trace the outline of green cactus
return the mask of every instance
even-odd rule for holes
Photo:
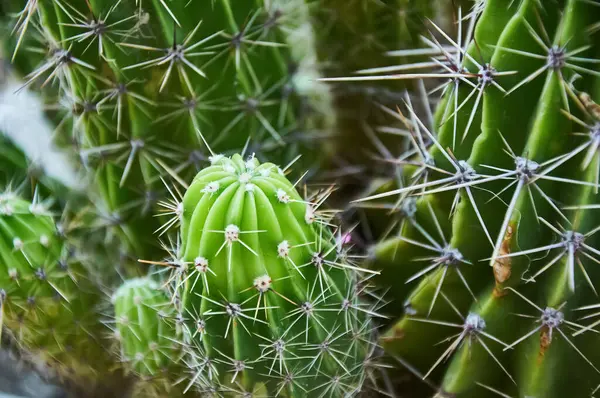
[[[333,121],[326,85],[317,82],[316,57],[309,18],[304,0],[282,1],[165,1],[32,0],[6,4],[7,11],[19,12],[9,49],[15,56],[15,65],[25,76],[25,86],[40,89],[48,102],[49,114],[57,123],[56,138],[59,143],[74,147],[83,165],[91,171],[94,186],[100,197],[97,223],[115,230],[125,254],[149,259],[160,247],[145,231],[157,229],[160,223],[152,214],[167,192],[161,179],[173,175],[184,180],[192,177],[214,150],[220,152],[236,151],[247,145],[254,152],[278,158],[284,164],[290,162],[306,148],[330,133]],[[305,165],[312,165],[317,159],[307,155]],[[37,48],[33,55],[25,50]]]
[[[271,163],[260,164],[253,156],[244,161],[239,154],[232,157],[214,156],[211,165],[198,173],[184,195],[181,222],[182,243],[169,265],[175,269],[171,277],[175,302],[181,297],[182,309],[195,351],[196,374],[189,384],[201,391],[252,391],[265,388],[269,395],[306,396],[313,393],[323,396],[339,396],[358,392],[365,378],[365,365],[375,347],[370,339],[375,327],[370,320],[371,306],[358,299],[361,291],[357,282],[362,270],[353,264],[330,226],[330,216],[319,211],[320,196],[306,202],[287,179],[283,170]]]
[[[31,360],[48,364],[59,378],[72,381],[78,384],[91,383],[111,375],[112,362],[107,350],[110,343],[106,338],[105,329],[101,319],[103,295],[92,279],[90,272],[82,263],[76,250],[65,243],[45,203],[38,200],[31,202],[23,200],[9,191],[0,195],[0,320],[3,328]]]
[[[0,297],[2,330],[31,357],[44,360],[64,379],[109,386],[109,396],[128,394],[130,385],[121,365],[137,377],[134,396],[357,396],[379,369],[377,336],[383,299],[370,291],[374,280],[395,299],[394,320],[379,342],[391,357],[434,386],[436,398],[592,396],[600,385],[597,284],[600,147],[600,2],[596,0],[479,0],[451,16],[457,2],[397,0],[370,1],[244,0],[22,0],[0,4],[0,14],[10,21],[8,47],[26,88],[41,92],[56,130],[54,137],[90,173],[89,199],[71,203],[71,192],[40,176],[43,187],[30,181],[0,195]],[[356,202],[378,242],[370,249],[368,269],[348,250],[346,233],[334,226],[335,212],[320,209],[333,189],[301,196],[286,174],[301,154],[301,168],[317,173],[320,160],[359,175],[358,185],[370,192]],[[4,186],[33,177],[26,155],[3,139],[0,143],[0,184]],[[123,261],[145,269],[129,269],[119,289],[109,288]],[[55,224],[48,204],[77,209],[64,212]],[[104,307],[108,290],[113,290],[114,315]],[[326,80],[335,81],[339,96],[332,102]],[[388,396],[403,385],[387,379]],[[381,55],[395,49],[399,66]],[[162,248],[171,251],[168,259],[154,262]],[[80,210],[89,203],[96,207],[94,217]],[[356,184],[347,184],[339,196],[356,191]],[[258,162],[263,156],[287,167]],[[334,126],[342,140],[329,141]],[[322,79],[316,65],[325,67],[328,78]],[[370,179],[384,171],[386,179]]]
[[[153,395],[160,396],[161,393],[169,393],[182,392],[172,382],[181,376],[176,372],[183,372],[182,360],[185,354],[184,343],[181,339],[181,327],[178,328],[178,316],[166,293],[160,290],[159,285],[149,278],[137,278],[125,282],[114,294],[112,298],[115,314],[115,333],[120,344],[120,357],[122,362],[143,381],[136,387],[136,393],[139,397]]]
[[[600,383],[599,359],[595,324],[585,319],[597,305],[597,264],[598,150],[598,102],[600,98],[600,46],[594,26],[600,15],[600,3],[574,0],[541,2],[525,0],[518,2],[489,0],[478,3],[468,18],[471,29],[457,41],[437,28],[431,51],[441,55],[440,70],[423,72],[423,77],[448,77],[433,123],[419,117],[407,98],[401,115],[415,138],[417,157],[411,157],[397,188],[373,194],[361,201],[379,200],[404,217],[398,234],[376,245],[372,250],[373,268],[382,270],[380,283],[390,287],[397,302],[396,311],[402,317],[381,340],[387,351],[417,368],[421,376],[439,383],[438,397],[482,397],[487,396],[530,397],[589,396]]]

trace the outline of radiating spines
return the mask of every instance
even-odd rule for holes
[[[119,346],[119,359],[128,370],[141,378],[140,391],[148,391],[154,389],[158,392],[176,389],[171,384],[180,377],[175,373],[182,370],[182,361],[186,354],[186,344],[184,340],[182,320],[180,315],[166,293],[159,284],[148,277],[126,280],[114,293],[112,297],[112,303],[114,307],[114,333]]]

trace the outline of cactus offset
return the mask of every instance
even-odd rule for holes
[[[488,0],[479,3],[469,18],[474,24],[474,41],[454,39],[435,28],[442,37],[432,48],[444,55],[443,70],[423,73],[423,77],[447,76],[448,82],[433,123],[420,120],[408,101],[402,116],[415,136],[418,154],[405,169],[403,186],[362,200],[393,198],[392,205],[404,218],[398,235],[382,242],[373,249],[374,267],[383,269],[381,281],[388,286],[393,278],[395,299],[404,301],[403,317],[382,339],[387,350],[417,367],[424,377],[440,380],[439,397],[526,396],[588,396],[600,383],[595,335],[580,311],[596,309],[597,253],[597,164],[597,102],[600,98],[600,74],[597,69],[600,48],[592,27],[600,14],[599,3],[577,1],[553,2]],[[411,212],[403,211],[412,200]],[[432,346],[444,338],[445,344]]]
[[[148,278],[140,278],[127,281],[115,292],[112,299],[115,311],[116,335],[120,345],[120,357],[127,367],[142,379],[137,388],[139,396],[146,396],[152,394],[158,395],[163,392],[174,393],[177,387],[172,385],[172,381],[182,376],[175,373],[183,369],[181,362],[185,352],[183,343],[180,339],[177,326],[177,314],[166,293],[161,291],[157,283]]]

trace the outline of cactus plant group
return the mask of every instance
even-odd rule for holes
[[[347,397],[351,396],[520,397],[593,396],[600,387],[598,324],[600,144],[600,1],[592,0],[363,1],[255,0],[21,0],[0,4],[0,35],[11,66],[5,71],[23,82],[13,96],[37,92],[53,129],[51,143],[62,150],[84,181],[84,189],[75,189],[33,159],[14,132],[0,138],[0,319],[2,343],[16,348],[25,362],[43,364],[49,378],[79,396],[224,396]],[[0,132],[8,127],[0,105]]]

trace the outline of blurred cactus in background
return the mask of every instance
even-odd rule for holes
[[[112,360],[109,354],[110,340],[100,315],[105,309],[102,291],[92,270],[86,267],[76,247],[71,247],[62,230],[55,226],[49,206],[35,194],[33,202],[23,200],[8,190],[0,196],[0,245],[1,271],[0,287],[1,319],[3,326],[20,348],[36,362],[46,362],[59,379],[71,381],[81,387],[86,383],[88,388],[97,382],[105,384],[115,382],[120,377],[111,373]]]

